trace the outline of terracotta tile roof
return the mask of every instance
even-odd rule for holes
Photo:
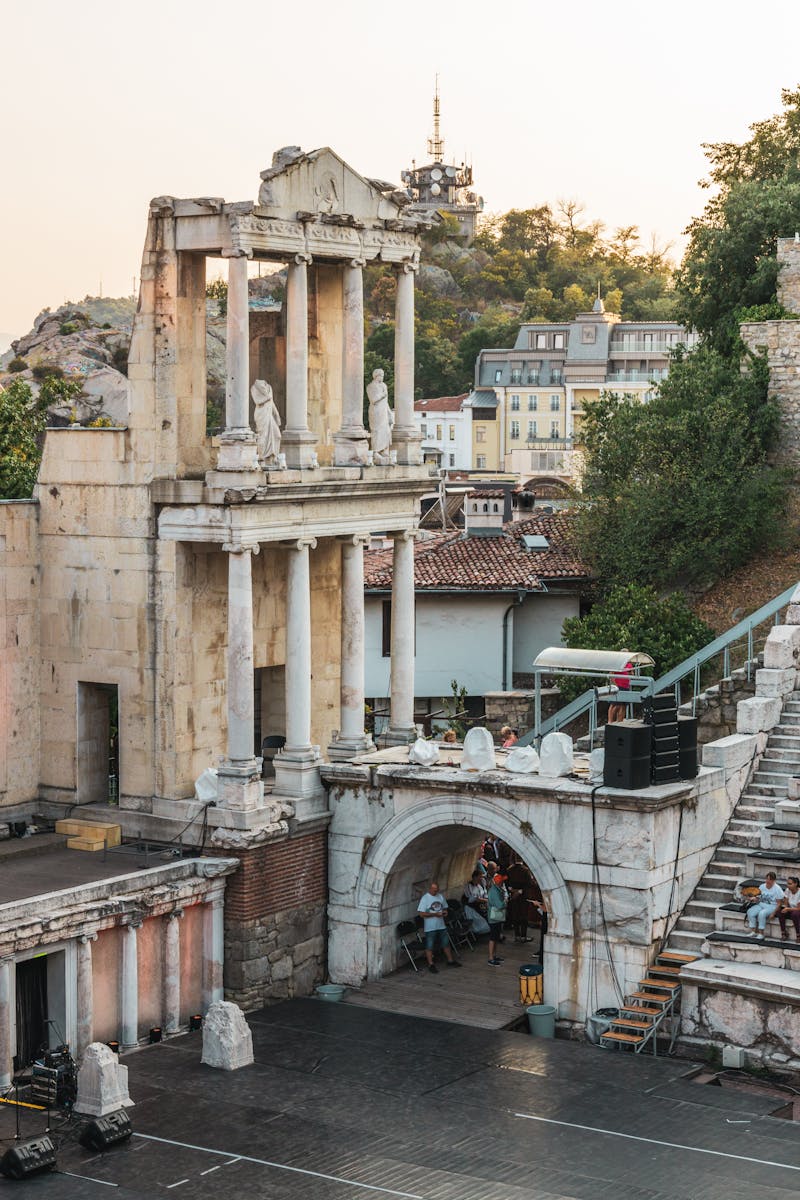
[[[574,515],[563,511],[505,524],[503,535],[464,537],[462,531],[415,540],[415,584],[417,590],[480,591],[538,590],[540,583],[559,580],[586,580],[590,578],[589,570],[580,560],[573,545]],[[367,590],[382,591],[390,589],[392,580],[392,549],[365,551],[365,586]],[[550,544],[547,550],[527,550],[522,539],[526,533],[545,536]]]
[[[429,398],[415,401],[414,408],[416,412],[439,411],[459,411],[463,402],[470,393],[464,393],[460,395]]]

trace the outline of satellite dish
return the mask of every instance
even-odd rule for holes
[[[430,190],[432,195],[437,196],[441,193],[441,188],[438,183],[434,182],[431,186]]]
[[[441,180],[443,175],[442,170],[436,167],[431,170],[431,176],[433,180],[437,181]]]
[[[446,175],[451,178],[454,178],[456,174],[455,168],[451,166],[446,166],[445,171]]]

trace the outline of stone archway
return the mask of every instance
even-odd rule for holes
[[[533,831],[523,832],[513,812],[490,797],[448,793],[398,810],[366,846],[349,903],[329,906],[329,972],[332,980],[355,985],[390,972],[396,968],[396,935],[394,922],[386,919],[382,904],[390,873],[406,846],[425,833],[447,826],[474,828],[478,833],[489,829],[520,854],[546,896],[551,914],[550,927],[545,945],[545,997],[548,1003],[567,1006],[574,999],[573,944],[574,905],[570,890],[556,862],[540,838]]]

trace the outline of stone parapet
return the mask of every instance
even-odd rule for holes
[[[782,427],[775,461],[785,465],[797,466],[800,461],[800,321],[784,319],[762,322],[745,322],[740,327],[741,336],[748,348],[754,352],[765,351],[770,373],[770,393],[779,404]],[[784,307],[789,307],[783,299]]]

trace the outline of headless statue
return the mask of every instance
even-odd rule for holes
[[[385,464],[389,462],[392,443],[392,432],[394,424],[394,414],[389,404],[387,387],[384,381],[384,372],[380,369],[373,370],[372,381],[368,385],[366,391],[369,402],[369,422],[372,448],[375,463]]]
[[[254,417],[257,440],[257,450],[259,461],[263,464],[277,462],[281,443],[281,426],[280,417],[274,401],[271,385],[264,380],[257,379],[250,390],[254,406]]]

